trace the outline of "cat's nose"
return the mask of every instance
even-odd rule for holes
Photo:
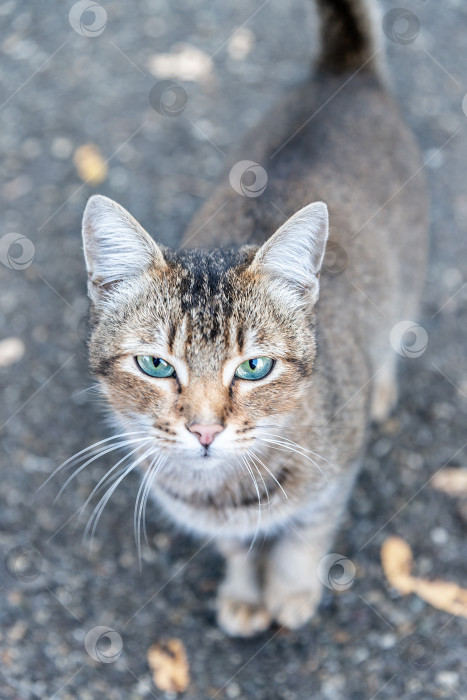
[[[224,429],[222,425],[218,424],[209,424],[207,425],[198,423],[194,423],[187,426],[188,430],[193,433],[198,437],[199,441],[202,445],[206,447],[210,445],[213,441],[216,435]]]

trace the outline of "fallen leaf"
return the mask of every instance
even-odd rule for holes
[[[400,537],[391,537],[386,539],[381,548],[381,559],[383,570],[390,585],[405,595],[414,593],[434,607],[460,617],[467,617],[467,590],[453,582],[438,580],[431,581],[423,578],[411,576],[413,557],[410,546]]]
[[[434,607],[460,617],[467,617],[467,590],[455,583],[440,580],[430,581],[423,579],[413,578],[413,592]]]
[[[189,665],[184,645],[179,639],[173,638],[164,643],[156,643],[151,646],[147,653],[148,664],[153,674],[154,684],[161,690],[167,692],[184,692],[187,688],[190,682]]]
[[[381,559],[384,572],[390,584],[402,592],[411,592],[411,573],[413,560],[411,550],[409,546],[402,538],[396,537],[391,537],[386,539],[381,548]]]
[[[25,352],[25,346],[22,340],[16,337],[10,337],[0,341],[0,367],[6,367],[22,359]]]
[[[95,144],[84,144],[76,149],[73,158],[74,164],[79,178],[84,182],[93,185],[97,185],[101,183],[106,179],[108,171],[107,163],[105,162],[99,149]]]
[[[445,468],[433,476],[431,483],[433,487],[438,490],[446,493],[451,496],[461,496],[467,494],[467,469],[463,468]]]

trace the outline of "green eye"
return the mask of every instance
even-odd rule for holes
[[[144,373],[157,378],[164,378],[172,376],[175,372],[174,367],[161,358],[157,358],[152,356],[138,356],[135,358],[139,367]]]
[[[271,371],[273,364],[273,359],[266,357],[260,357],[248,360],[247,360],[240,364],[235,373],[235,377],[236,377],[248,380],[257,380],[265,377]]]

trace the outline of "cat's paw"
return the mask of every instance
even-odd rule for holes
[[[298,629],[311,619],[315,613],[321,600],[321,590],[317,591],[311,591],[295,592],[291,591],[287,594],[283,594],[279,596],[269,594],[267,597],[267,606],[271,615],[278,624],[292,630]]]
[[[271,616],[267,609],[260,603],[250,603],[238,600],[234,598],[226,596],[219,596],[217,603],[217,620],[219,625],[229,636],[250,637],[266,630],[271,624]]]

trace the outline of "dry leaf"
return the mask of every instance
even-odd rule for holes
[[[413,578],[413,592],[434,607],[460,617],[467,617],[467,590],[455,583],[440,580],[430,581],[423,579]]]
[[[79,178],[84,182],[93,185],[98,185],[106,179],[108,171],[107,163],[104,160],[98,147],[94,144],[85,144],[76,149],[73,159]]]
[[[431,482],[434,488],[444,492],[451,496],[460,496],[467,495],[467,469],[463,468],[446,468],[434,475],[432,482]]]
[[[153,679],[156,686],[161,690],[167,692],[184,692],[187,688],[190,681],[188,661],[183,643],[178,639],[173,638],[164,643],[156,643],[151,646],[147,653],[148,664],[153,674]]]
[[[383,544],[381,548],[381,558],[383,570],[389,583],[403,594],[414,593],[434,607],[460,617],[467,617],[467,590],[455,583],[439,580],[430,581],[425,579],[412,576],[411,571],[413,559],[412,552],[409,545],[402,539],[398,537],[390,537]]]
[[[402,592],[410,593],[411,589],[410,586],[412,565],[413,561],[411,549],[407,543],[402,539],[398,537],[389,537],[383,544],[381,550],[381,557],[383,569],[390,584]]]
[[[24,356],[25,350],[25,346],[22,340],[16,337],[10,337],[0,341],[0,367],[6,367],[20,360]]]

